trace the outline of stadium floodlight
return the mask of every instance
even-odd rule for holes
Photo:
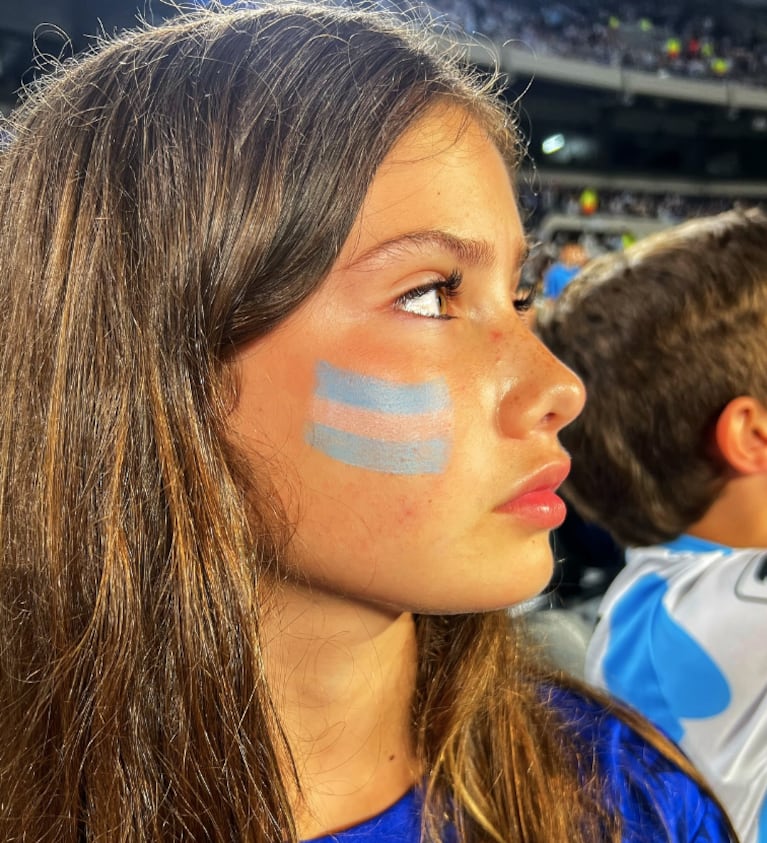
[[[566,144],[565,136],[559,132],[558,134],[552,135],[543,140],[541,147],[543,154],[550,155],[564,148]]]

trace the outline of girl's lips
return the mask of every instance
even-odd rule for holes
[[[553,529],[561,525],[565,519],[566,509],[564,501],[557,495],[553,489],[538,489],[523,494],[496,508],[496,512],[515,516],[537,527],[544,529]]]
[[[542,529],[553,529],[561,525],[566,515],[566,506],[562,498],[556,494],[556,490],[566,478],[570,469],[570,460],[549,465],[529,479],[514,497],[495,508],[495,512],[512,515]]]

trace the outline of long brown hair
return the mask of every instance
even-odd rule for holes
[[[484,83],[407,28],[382,16],[313,3],[266,5],[258,10],[202,11],[121,36],[45,80],[13,118],[10,143],[0,156],[0,636],[0,838],[10,841],[294,841],[289,754],[264,678],[259,639],[263,573],[274,569],[291,535],[270,493],[268,470],[245,472],[226,439],[226,421],[236,389],[227,363],[236,347],[269,331],[316,289],[332,266],[380,161],[402,132],[432,104],[446,97],[480,120],[514,166],[516,138],[510,116]],[[419,670],[413,705],[414,732],[427,780],[426,829],[438,838],[446,810],[465,841],[618,840],[618,830],[580,748],[541,698],[543,675],[498,613],[485,616],[418,618]]]

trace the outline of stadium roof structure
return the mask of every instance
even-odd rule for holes
[[[693,79],[599,64],[581,59],[535,54],[528,46],[515,41],[501,46],[488,40],[456,40],[454,45],[479,67],[499,69],[506,79],[509,99],[518,103],[521,131],[526,138],[530,158],[542,177],[557,177],[561,184],[581,182],[586,175],[612,188],[631,180],[633,189],[673,189],[689,194],[767,196],[767,157],[763,156],[767,135],[767,89],[731,80]]]
[[[667,184],[688,193],[698,193],[767,196],[767,88],[724,79],[695,79],[601,64],[581,58],[538,53],[517,40],[500,44],[480,38],[455,42],[478,67],[498,66],[508,79],[508,96],[512,101],[520,97],[520,127],[528,142],[531,160],[540,173],[559,177],[560,183],[576,182],[589,174],[607,187],[631,182],[635,188]],[[0,107],[11,108],[21,82],[31,78],[35,54],[59,56],[84,49],[99,30],[110,33],[135,23],[139,13],[151,21],[175,13],[168,0],[0,0]],[[740,0],[740,6],[759,7],[760,18],[767,7],[767,0]]]

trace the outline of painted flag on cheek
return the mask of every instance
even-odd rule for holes
[[[340,462],[378,472],[405,475],[434,474],[444,471],[449,455],[450,433],[452,425],[452,408],[446,384],[442,378],[418,384],[398,383],[340,369],[321,361],[317,367],[317,383],[306,441],[313,447]]]

